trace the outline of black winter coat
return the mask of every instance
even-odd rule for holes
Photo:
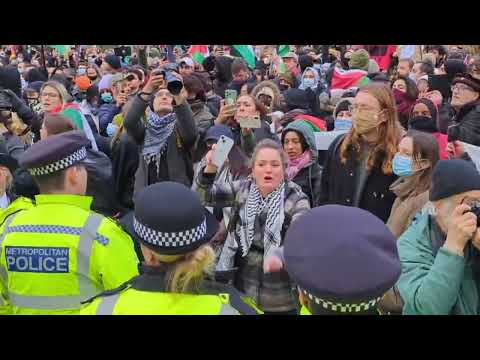
[[[480,146],[480,100],[464,105],[457,113],[453,120],[453,126],[448,129],[449,136],[456,140],[471,144],[476,146]]]
[[[315,207],[319,205],[319,200],[321,192],[322,170],[321,166],[314,162],[312,164],[300,170],[298,174],[291,180],[295,183],[301,187],[304,194],[308,196],[311,208]]]
[[[96,151],[92,149],[87,149],[87,158],[83,161],[88,174],[87,188],[86,195],[93,196],[92,209],[106,216],[112,216],[119,212],[120,210],[114,191],[112,177],[112,165],[109,157],[100,151]]]
[[[135,142],[127,133],[124,133],[114,145],[112,149],[112,174],[116,196],[120,204],[123,208],[130,209],[134,209],[133,196],[134,190],[135,174],[138,168],[139,162],[139,147]]]
[[[345,135],[341,135],[333,141],[328,150],[322,175],[320,201],[320,205],[333,204],[337,204],[347,206],[354,206],[353,202],[356,188],[356,179],[357,157],[355,151],[351,148],[346,165],[342,165],[340,158],[340,146]],[[393,174],[387,175],[383,174],[381,167],[375,167],[367,177],[365,183],[361,184],[362,190],[358,207],[368,211],[375,215],[385,222],[388,220],[393,203],[396,197],[394,193],[389,190],[390,185],[398,178]]]

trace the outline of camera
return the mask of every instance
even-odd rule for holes
[[[181,81],[176,77],[172,74],[171,70],[167,67],[166,66],[165,70],[159,70],[152,72],[152,75],[157,75],[161,74],[164,78],[167,83],[167,88],[172,95],[179,95],[183,87],[182,81]]]
[[[477,219],[477,227],[480,227],[480,202],[475,202],[471,204],[471,208],[470,212],[474,213],[476,215]]]

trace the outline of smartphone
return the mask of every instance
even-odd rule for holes
[[[242,128],[249,128],[253,129],[257,128],[261,128],[261,124],[260,117],[257,115],[255,116],[248,117],[242,118],[241,117],[239,121],[241,129]]]
[[[236,103],[237,95],[237,91],[235,90],[231,90],[227,89],[226,91],[225,89],[225,104],[228,105],[233,105]]]
[[[212,160],[213,164],[219,168],[224,164],[227,158],[229,153],[234,145],[234,141],[226,136],[222,135],[217,142],[215,149],[212,156]]]

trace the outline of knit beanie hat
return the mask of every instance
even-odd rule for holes
[[[474,164],[461,159],[453,159],[451,160],[440,160],[434,168],[432,176],[432,185],[429,197],[430,201],[435,201],[450,197],[455,195],[474,190],[480,190],[480,176]]]
[[[352,53],[350,57],[349,63],[349,67],[352,69],[360,69],[366,71],[368,71],[369,63],[369,53],[364,49],[359,49]]]
[[[339,112],[344,111],[349,111],[353,104],[354,98],[342,98],[337,104],[334,110],[334,118],[336,118]]]

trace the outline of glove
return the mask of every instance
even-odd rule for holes
[[[12,90],[8,89],[4,89],[3,88],[2,93],[7,94],[10,99],[11,105],[15,112],[19,112],[18,111],[24,104],[23,102]]]

